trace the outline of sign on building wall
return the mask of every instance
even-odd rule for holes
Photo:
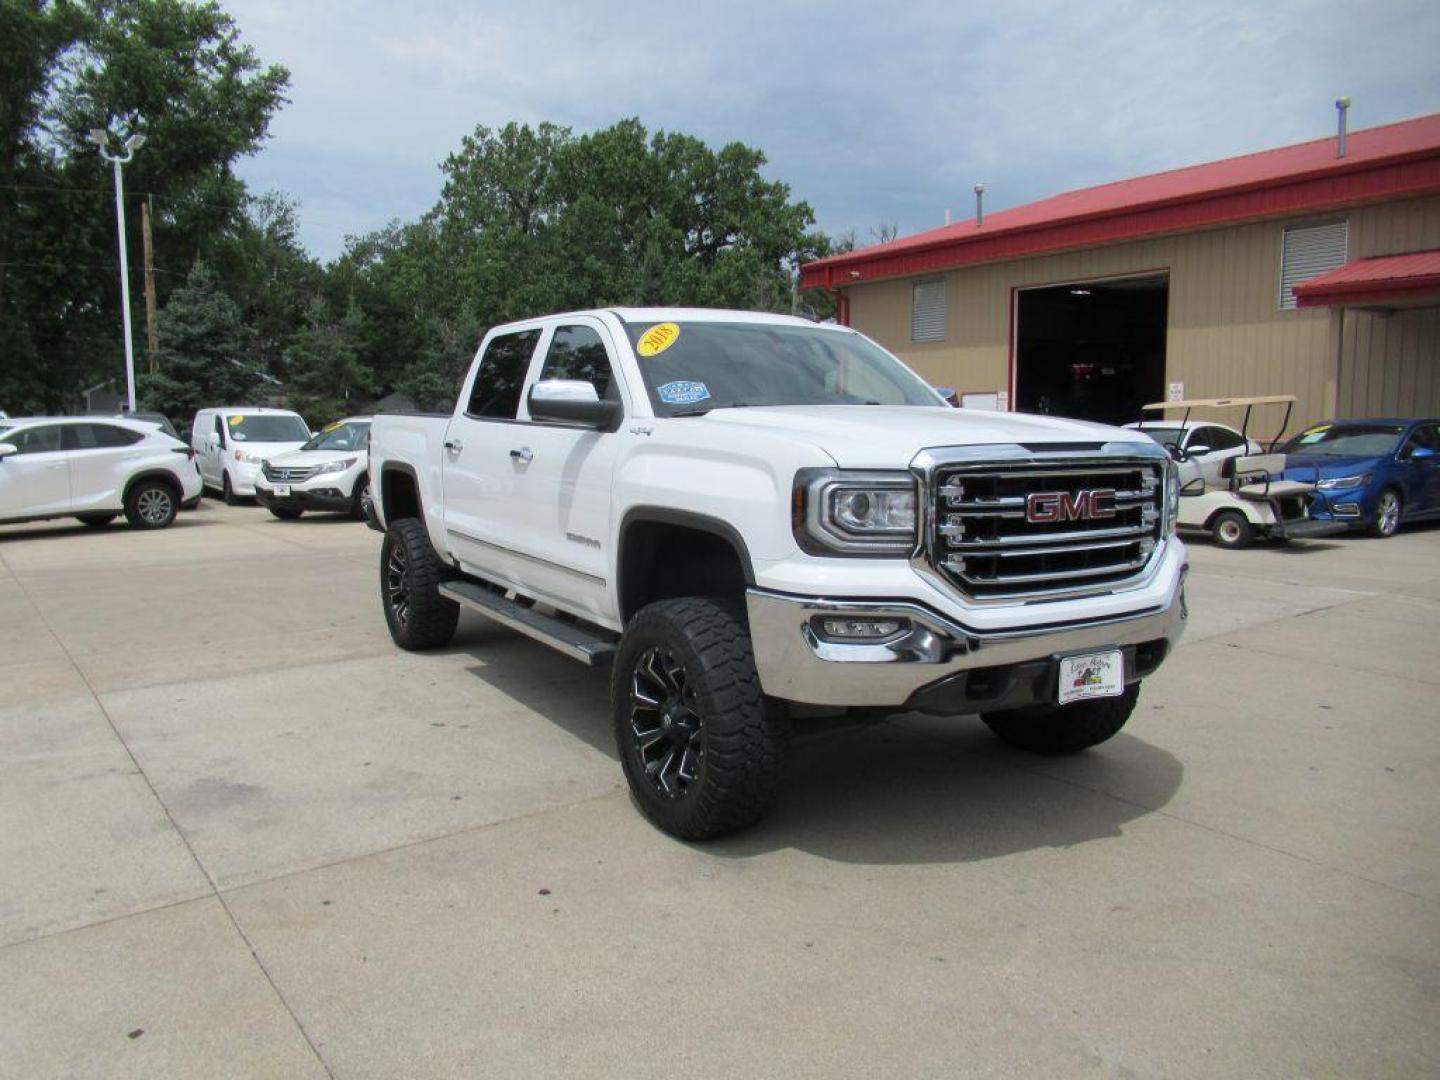
[[[1185,399],[1184,382],[1170,382],[1168,385],[1166,400],[1171,402],[1182,401]]]

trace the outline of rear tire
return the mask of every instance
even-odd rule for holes
[[[78,520],[84,524],[91,527],[98,528],[108,526],[119,515],[112,513],[92,513],[78,516]]]
[[[983,714],[981,718],[994,734],[1009,744],[1033,753],[1048,755],[1072,754],[1108,740],[1122,729],[1138,701],[1139,683],[1127,687],[1123,696],[1100,698],[1070,704]]]
[[[380,560],[380,581],[382,605],[392,638],[401,648],[414,651],[439,647],[448,644],[453,637],[459,618],[459,605],[438,593],[445,570],[431,544],[423,523],[414,517],[393,521],[386,533]]]
[[[273,506],[269,508],[272,515],[281,520],[291,521],[299,519],[303,513],[302,509],[287,507]]]
[[[132,528],[148,530],[166,528],[174,521],[179,509],[179,497],[170,484],[160,480],[142,480],[131,488],[125,499],[125,515]]]
[[[1398,531],[1403,505],[1399,494],[1393,488],[1386,488],[1380,495],[1375,512],[1368,527],[1369,534],[1378,538],[1389,538]]]
[[[1225,510],[1216,515],[1211,524],[1211,533],[1215,543],[1220,547],[1232,549],[1242,549],[1248,547],[1254,540],[1254,530],[1247,518],[1241,512],[1233,510]]]
[[[737,831],[760,821],[775,803],[789,745],[789,714],[761,693],[748,631],[742,614],[714,598],[692,597],[659,601],[643,608],[629,623],[614,662],[611,691],[613,719],[618,751],[633,797],[646,817],[660,829],[683,840],[702,840]]]

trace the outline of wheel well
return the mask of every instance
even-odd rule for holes
[[[173,474],[163,470],[155,470],[138,474],[130,479],[125,486],[122,496],[122,505],[128,502],[131,493],[136,486],[142,482],[150,480],[156,480],[166,484],[178,500],[183,500],[184,495],[182,485]]]
[[[658,600],[692,596],[712,596],[743,601],[748,578],[747,564],[730,538],[703,527],[664,521],[642,520],[628,524],[622,534],[622,546],[618,568],[618,588],[622,619],[626,621],[644,606]]]
[[[418,488],[415,478],[409,471],[396,467],[386,467],[381,474],[381,490],[383,517],[387,525],[403,518],[421,518],[421,512]]]

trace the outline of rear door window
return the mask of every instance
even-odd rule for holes
[[[140,432],[107,424],[72,424],[65,426],[63,433],[63,447],[67,450],[83,450],[117,448],[132,445],[145,438]]]
[[[598,397],[602,400],[620,401],[620,396],[613,378],[611,365],[606,348],[598,332],[588,325],[559,326],[553,334],[540,375],[541,381],[554,379],[586,381],[594,386]]]
[[[497,336],[491,340],[482,357],[466,410],[468,415],[478,418],[513,419],[517,417],[524,381],[540,335],[539,329]]]

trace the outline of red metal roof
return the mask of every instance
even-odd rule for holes
[[[1306,307],[1423,299],[1430,295],[1440,299],[1440,249],[1407,254],[1358,259],[1310,279],[1294,288],[1298,306]]]
[[[1440,193],[1440,113],[1348,134],[1346,157],[1335,158],[1336,140],[1332,137],[1074,191],[987,215],[978,229],[972,219],[804,265],[801,287],[841,287],[859,282],[1080,247],[1385,199]]]

